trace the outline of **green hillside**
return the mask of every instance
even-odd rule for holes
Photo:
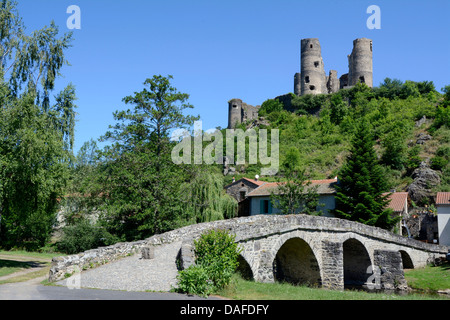
[[[347,156],[351,140],[357,123],[366,117],[371,125],[376,142],[375,146],[380,162],[383,166],[389,187],[398,191],[404,190],[413,182],[414,170],[424,163],[440,176],[440,183],[431,187],[433,192],[442,191],[450,191],[450,114],[448,106],[450,102],[450,85],[443,88],[444,94],[439,93],[431,81],[419,82],[392,80],[388,78],[378,87],[370,88],[361,83],[350,89],[344,89],[334,94],[298,97],[293,95],[289,105],[284,105],[279,100],[269,99],[263,103],[259,112],[259,120],[254,120],[241,124],[238,128],[246,129],[251,128],[280,129],[280,164],[284,162],[289,151],[294,148],[299,151],[298,165],[306,169],[313,179],[333,178],[337,175]],[[243,176],[252,177],[260,171],[260,165],[237,166],[236,178]],[[271,176],[262,178],[271,180]]]

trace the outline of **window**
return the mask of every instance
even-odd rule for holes
[[[320,61],[315,61],[314,64],[315,67],[318,68],[320,63],[318,62]]]
[[[359,79],[360,83],[365,83],[365,77],[364,76],[360,76]]]
[[[239,107],[236,105],[231,106],[235,109],[237,109]]]
[[[260,213],[263,214],[271,214],[272,212],[272,206],[270,200],[260,200]]]
[[[314,45],[310,44],[310,48],[313,48],[313,46]]]
[[[310,90],[315,90],[315,86],[313,85],[311,85],[309,86]]]
[[[240,198],[239,196],[240,201],[241,201],[245,200],[246,196],[246,192],[244,191],[240,191]]]
[[[309,76],[306,76],[305,79],[305,83],[309,83],[310,81],[310,80]]]

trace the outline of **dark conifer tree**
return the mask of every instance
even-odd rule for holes
[[[335,213],[338,217],[386,229],[390,229],[399,219],[392,217],[392,209],[386,209],[389,203],[387,191],[388,186],[383,175],[382,167],[379,165],[369,124],[367,120],[362,120],[356,131],[352,144],[351,153],[348,157],[346,163],[341,170],[339,176],[339,183],[337,187],[336,204]]]

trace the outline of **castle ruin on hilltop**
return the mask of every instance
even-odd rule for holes
[[[344,74],[339,78],[336,70],[330,70],[327,77],[321,52],[320,41],[316,38],[301,39],[301,68],[300,73],[296,73],[294,77],[294,94],[300,96],[310,94],[325,94],[334,93],[342,89],[351,87],[355,85],[359,82],[364,83],[369,87],[373,87],[373,45],[371,39],[361,38],[354,40],[352,53],[348,57],[348,73]],[[245,103],[240,99],[233,99],[229,101],[228,128],[233,128],[237,125],[248,120],[257,119],[259,106],[252,106]],[[275,98],[281,101],[286,101],[286,95]]]

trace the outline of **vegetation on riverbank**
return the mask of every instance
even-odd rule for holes
[[[424,268],[416,269],[405,270],[405,276],[409,287],[414,289],[423,291],[428,292],[436,292],[442,290],[446,290],[450,289],[450,261],[439,266],[428,266]]]

